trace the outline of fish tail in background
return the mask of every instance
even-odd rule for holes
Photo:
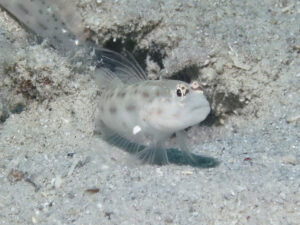
[[[127,53],[128,58],[122,55],[99,46],[95,43],[86,41],[88,35],[84,31],[82,19],[72,0],[0,0],[0,7],[4,9],[22,25],[27,29],[43,39],[45,39],[62,54],[68,56],[72,64],[75,65],[73,69],[87,73],[91,72],[100,88],[109,84],[115,83],[120,81],[127,84],[145,80],[147,79],[147,75],[131,55]],[[95,71],[90,71],[90,68],[95,68]],[[79,65],[77,69],[77,62],[81,62]]]
[[[43,39],[47,39],[52,46],[63,52],[69,52],[77,45],[79,40],[84,40],[84,34],[80,16],[71,0],[0,0],[0,7],[4,9],[22,25],[27,29]]]

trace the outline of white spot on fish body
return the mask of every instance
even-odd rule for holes
[[[140,130],[142,130],[140,126],[136,125],[133,129],[133,134],[135,135],[140,132],[142,131]]]

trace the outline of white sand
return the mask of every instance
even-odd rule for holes
[[[205,84],[214,110],[224,124],[219,126],[199,126],[188,131],[191,141],[196,147],[194,154],[208,157],[208,161],[219,160],[219,165],[208,169],[202,160],[197,166],[172,164],[164,166],[148,165],[132,167],[128,160],[128,153],[104,142],[93,133],[97,94],[97,89],[93,81],[83,74],[72,72],[70,63],[54,50],[27,42],[25,33],[6,13],[0,12],[0,91],[0,117],[6,122],[0,123],[0,224],[147,224],[151,225],[166,224],[286,224],[295,225],[300,223],[300,66],[300,44],[299,23],[300,4],[296,1],[239,1],[180,1],[160,1],[148,3],[144,1],[79,1],[78,9],[85,19],[84,25],[94,31],[99,41],[130,37],[136,42],[135,48],[140,49],[148,48],[153,50],[153,41],[168,55],[160,62],[164,65],[163,76],[169,76],[185,68],[199,67],[200,79]],[[14,113],[21,107],[22,113]]]

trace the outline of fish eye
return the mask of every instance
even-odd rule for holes
[[[176,92],[177,96],[180,97],[182,96],[182,92],[180,88],[178,88]]]
[[[188,87],[182,84],[179,84],[176,89],[176,93],[178,97],[182,97],[186,96],[189,92],[189,91]]]

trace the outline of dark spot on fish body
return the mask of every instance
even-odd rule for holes
[[[155,93],[158,98],[160,95],[161,94],[159,90],[158,91],[157,89]]]
[[[158,108],[156,113],[158,114],[156,115],[161,115],[162,113],[162,109]]]
[[[52,15],[54,21],[57,22],[58,20],[58,18],[54,15]]]
[[[108,101],[113,97],[114,93],[112,92],[107,92],[104,96],[105,100]]]
[[[118,93],[117,95],[118,96],[116,97],[123,98],[126,96],[126,92],[122,91]]]
[[[124,128],[127,128],[127,125],[123,120],[122,125]]]
[[[17,3],[18,8],[21,10],[27,15],[29,14],[29,11],[23,6],[25,5],[23,5],[19,3],[18,5]]]
[[[134,104],[130,104],[126,106],[126,110],[130,112],[135,111],[136,110],[136,106]]]
[[[45,30],[49,29],[43,24],[39,22],[38,21],[38,26],[44,30]]]
[[[60,44],[62,43],[62,39],[61,41],[56,35],[53,35],[53,39],[57,41],[57,43],[61,43]]]
[[[110,106],[109,109],[110,113],[115,114],[117,112],[117,108],[114,106]]]
[[[142,96],[145,98],[149,98],[149,96],[150,96],[148,92],[144,91],[143,93],[142,91]]]

